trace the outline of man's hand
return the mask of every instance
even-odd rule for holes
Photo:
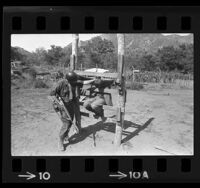
[[[83,83],[84,85],[91,84],[96,80],[94,79],[90,80],[83,81]]]
[[[120,79],[116,79],[115,82],[116,85],[119,86],[121,85],[121,83]]]
[[[81,91],[81,95],[86,95],[86,90],[82,88]]]

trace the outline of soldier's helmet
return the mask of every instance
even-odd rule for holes
[[[73,71],[68,72],[65,76],[65,77],[69,82],[73,82],[77,81],[78,77],[78,75]]]

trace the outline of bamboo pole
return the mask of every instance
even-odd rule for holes
[[[70,70],[73,71],[71,70],[76,70],[77,68],[78,53],[78,49],[79,35],[77,34],[72,34],[72,53],[70,59]]]
[[[124,63],[125,45],[125,35],[123,34],[117,34],[118,46],[118,79],[119,85],[118,96],[117,113],[116,115],[117,119],[116,126],[114,143],[116,147],[119,147],[121,144],[123,127],[124,123],[125,107],[126,98],[125,79]]]

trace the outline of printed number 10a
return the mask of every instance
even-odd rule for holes
[[[139,172],[135,172],[129,171],[130,180],[131,179],[145,179],[143,178],[148,179],[149,179],[149,177],[147,171]]]

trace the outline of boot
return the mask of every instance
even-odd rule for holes
[[[58,144],[58,148],[60,151],[64,151],[65,150],[64,147],[63,141],[64,140],[60,139]]]
[[[103,120],[105,118],[104,115],[104,110],[101,108],[97,109],[96,108],[94,118],[99,119],[97,118],[101,118]]]
[[[70,143],[69,142],[69,136],[66,136],[64,139],[63,143],[66,144]]]

